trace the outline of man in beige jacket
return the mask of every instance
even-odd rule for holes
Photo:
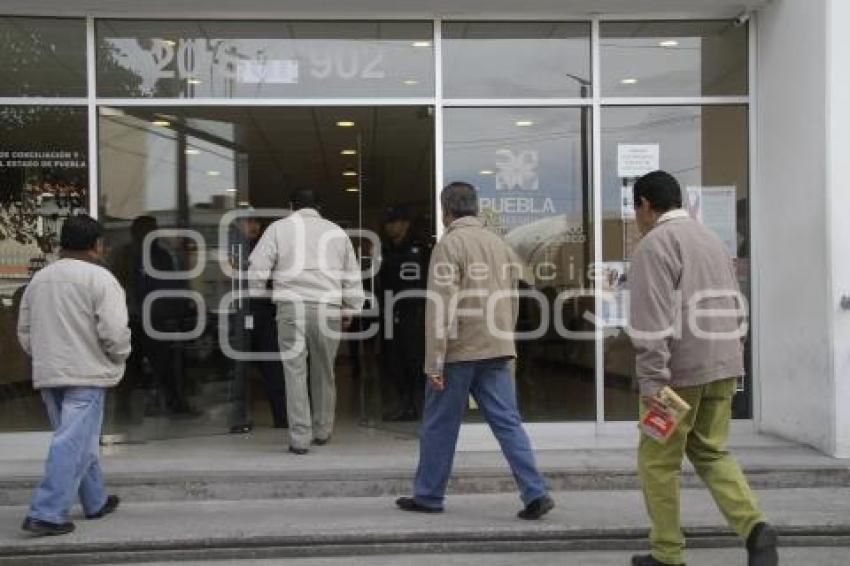
[[[667,385],[677,392],[692,408],[665,444],[641,435],[639,450],[639,474],[652,527],[650,538],[652,554],[632,557],[632,566],[684,565],[684,541],[679,522],[679,478],[683,456],[687,455],[731,526],[746,542],[750,566],[774,566],[778,563],[776,534],[766,522],[742,472],[727,448],[732,402],[738,377],[744,374],[742,340],[746,335],[745,312],[730,253],[718,237],[683,211],[681,189],[676,179],[658,170],[641,178],[634,186],[634,200],[638,225],[644,236],[634,252],[629,276],[630,298],[630,331],[636,352],[636,365],[643,406],[656,405],[656,394]]]
[[[116,385],[123,377],[126,360],[130,353],[130,334],[124,291],[113,275],[100,264],[103,258],[103,229],[98,222],[86,215],[69,217],[61,228],[61,258],[37,273],[30,282],[23,296],[18,323],[18,337],[23,349],[32,357],[32,376],[34,389],[40,390],[53,431],[43,479],[37,485],[23,529],[35,535],[57,535],[72,532],[75,526],[66,519],[71,508],[79,498],[86,519],[97,519],[114,511],[120,502],[117,496],[107,494],[99,464],[99,441],[104,407],[105,389]]]
[[[427,293],[425,373],[429,376],[420,435],[420,459],[415,480],[413,497],[402,497],[395,502],[402,510],[429,513],[441,512],[463,414],[471,393],[498,440],[518,485],[525,508],[518,513],[521,519],[538,519],[555,507],[543,478],[537,469],[533,451],[519,414],[510,361],[516,357],[514,334],[517,312],[517,283],[519,268],[511,251],[497,235],[486,229],[478,218],[479,204],[476,189],[467,183],[455,182],[444,188],[441,197],[445,233],[432,252]]]

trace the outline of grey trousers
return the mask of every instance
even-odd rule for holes
[[[278,338],[284,371],[290,446],[301,449],[309,448],[313,439],[328,439],[333,431],[336,401],[334,365],[340,339],[339,335],[341,323],[340,309],[311,303],[303,303],[296,307],[293,303],[277,303]],[[310,387],[308,392],[308,362]]]

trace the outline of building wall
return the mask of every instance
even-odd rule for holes
[[[757,189],[753,201],[753,234],[758,282],[755,296],[758,327],[756,348],[760,401],[756,418],[761,430],[817,447],[825,452],[834,453],[833,426],[836,412],[830,323],[833,316],[828,225],[827,124],[827,3],[841,4],[846,0],[773,0],[758,13]]]
[[[829,43],[828,69],[830,90],[828,123],[828,180],[831,201],[828,208],[831,219],[831,255],[833,295],[830,307],[834,317],[833,328],[833,368],[835,383],[834,407],[835,411],[834,452],[837,456],[850,458],[850,311],[840,309],[839,303],[841,295],[850,295],[850,223],[847,218],[850,207],[850,187],[848,183],[848,158],[850,154],[850,67],[847,62],[850,58],[850,3],[846,0],[830,0],[829,27],[828,33]]]

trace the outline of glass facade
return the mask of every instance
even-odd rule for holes
[[[440,22],[345,21],[92,20],[90,34],[82,19],[0,17],[0,96],[22,102],[0,107],[0,265],[3,360],[12,360],[0,373],[0,431],[43,429],[46,423],[28,386],[27,362],[15,340],[15,301],[32,272],[51,259],[62,216],[87,207],[107,225],[111,267],[129,290],[131,313],[139,301],[135,263],[139,239],[155,227],[182,230],[153,239],[167,270],[197,272],[167,288],[193,295],[163,300],[159,338],[136,342],[126,381],[109,399],[107,429],[141,439],[213,433],[225,430],[240,407],[262,398],[262,367],[226,356],[216,323],[245,315],[220,300],[241,283],[220,267],[248,251],[243,235],[261,231],[271,218],[260,211],[284,208],[287,190],[305,184],[320,187],[327,216],[344,227],[386,234],[385,209],[402,205],[411,212],[414,237],[426,250],[440,232],[436,195],[443,183],[463,179],[479,187],[484,222],[509,243],[523,263],[516,378],[523,415],[530,421],[618,421],[636,419],[633,354],[622,328],[627,322],[621,296],[638,233],[624,199],[640,167],[664,167],[681,180],[690,213],[718,232],[735,256],[743,290],[749,294],[749,173],[748,28],[729,21]],[[379,424],[396,396],[386,377],[388,342],[368,337],[340,349],[340,408],[358,423]],[[752,375],[747,375],[734,409],[738,418],[750,418]],[[364,266],[377,254],[369,242],[354,240]],[[93,43],[95,82],[86,77],[87,38]],[[358,323],[363,329],[382,318],[380,303]],[[223,240],[217,224],[236,213]],[[244,347],[245,332],[235,330],[228,340]],[[55,104],[31,103],[30,97],[55,97]],[[97,183],[89,188],[89,166],[97,166]],[[172,333],[189,331],[197,336],[180,340]]]
[[[97,23],[98,95],[106,97],[189,98],[330,98],[351,96],[392,97],[429,96],[433,91],[433,67],[432,24],[424,22],[270,22],[105,20]]]
[[[583,309],[593,310],[592,302],[578,295],[559,302],[557,298],[592,290],[593,282],[586,276],[592,260],[592,233],[589,139],[590,111],[586,108],[450,108],[445,111],[444,181],[467,180],[478,186],[481,203],[481,214],[488,226],[502,236],[513,249],[524,266],[521,288],[541,295],[523,297],[518,329],[536,337],[520,341],[516,372],[518,393],[523,414],[532,420],[594,420],[596,416],[594,378],[595,360],[592,340],[570,340],[557,331],[555,319],[566,328],[581,327]]]
[[[442,44],[444,71],[444,95],[448,98],[586,98],[590,96],[591,76],[590,23],[544,22],[447,22],[442,27]]]
[[[727,20],[709,21],[602,22],[600,30],[601,79],[603,96],[631,97],[636,96],[670,97],[675,96],[723,96],[746,95],[748,90],[748,28]]]
[[[0,372],[0,431],[41,430],[48,426],[39,395],[32,390],[28,357],[18,344],[16,329],[20,300],[30,276],[41,267],[58,256],[58,235],[63,219],[72,214],[88,210],[87,113],[85,108],[61,106],[0,105],[0,358],[3,362]]]
[[[749,297],[750,283],[748,198],[749,194],[749,151],[748,112],[745,106],[708,106],[630,106],[604,108],[602,114],[602,266],[618,280],[607,287],[615,297],[628,277],[628,264],[640,234],[632,214],[623,211],[622,194],[631,192],[635,178],[622,175],[617,159],[624,146],[653,147],[658,152],[659,166],[675,175],[683,188],[683,200],[689,213],[710,227],[726,244],[736,263],[740,287],[745,296]],[[634,375],[634,355],[629,338],[620,329],[621,320],[613,322],[604,341],[605,420],[637,420],[637,396],[632,387]],[[749,386],[734,404],[735,417],[745,418],[750,415]],[[747,345],[747,366],[751,367]]]
[[[57,19],[10,17],[0,16],[0,96],[16,97],[20,96],[83,97],[87,96],[86,69],[86,44],[85,19]]]
[[[224,107],[101,107],[99,112],[100,218],[106,227],[109,252],[106,263],[126,289],[134,343],[125,378],[111,399],[109,429],[137,440],[216,433],[245,422],[245,412],[262,425],[271,424],[266,404],[272,382],[281,382],[282,368],[267,360],[247,360],[226,354],[228,347],[243,353],[273,353],[277,349],[271,301],[253,300],[247,305],[225,299],[241,283],[220,265],[223,257],[231,268],[244,263],[265,227],[285,208],[291,187],[317,186],[323,216],[346,228],[369,230],[383,237],[385,208],[404,204],[410,212],[416,241],[429,242],[433,235],[433,162],[430,153],[433,136],[433,112],[425,106],[288,108]],[[389,345],[372,336],[343,344],[336,363],[340,421],[380,422],[383,414],[391,411],[394,392],[381,362]],[[154,239],[151,254],[161,270],[188,274],[172,282],[141,276],[144,237],[155,229],[175,229],[198,234],[197,240],[179,235]],[[147,305],[152,328],[161,334],[154,336],[144,330],[145,299],[163,291],[175,294]],[[358,322],[364,329],[382,322],[379,316],[367,314]],[[364,263],[373,254],[358,241]],[[365,288],[375,290],[376,278],[366,277]],[[336,126],[341,120],[355,123],[350,129]],[[195,337],[183,338],[178,334],[197,330]],[[243,332],[249,316],[253,332]],[[175,295],[194,292],[194,300]]]

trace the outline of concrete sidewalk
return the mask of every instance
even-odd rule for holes
[[[641,495],[636,491],[556,492],[557,509],[542,522],[524,522],[514,517],[521,504],[513,494],[451,496],[444,515],[419,515],[395,510],[392,498],[357,498],[128,503],[115,515],[101,521],[78,521],[78,531],[69,536],[45,539],[29,539],[18,529],[26,509],[22,507],[0,507],[0,562],[12,564],[75,564],[202,559],[233,559],[447,552],[487,552],[621,550],[640,549],[645,545],[646,522]],[[830,489],[784,489],[759,491],[759,497],[772,522],[779,527],[786,545],[850,545],[850,488]],[[704,490],[686,490],[683,494],[683,522],[690,532],[690,547],[739,546]]]

